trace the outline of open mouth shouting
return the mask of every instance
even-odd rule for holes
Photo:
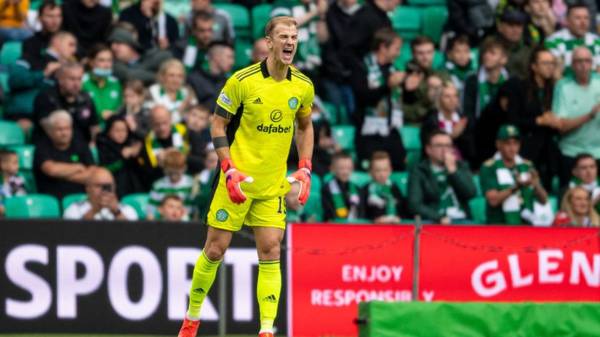
[[[291,63],[293,59],[294,51],[294,46],[292,45],[288,46],[285,46],[282,51],[282,60],[287,63]]]

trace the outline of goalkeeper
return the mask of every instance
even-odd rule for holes
[[[310,114],[314,95],[312,81],[291,65],[297,46],[297,24],[293,18],[284,16],[271,19],[265,29],[269,53],[267,59],[236,72],[226,83],[218,98],[211,134],[219,158],[221,170],[215,179],[207,220],[208,228],[206,243],[194,269],[188,311],[178,337],[195,337],[198,329],[201,305],[211,287],[233,233],[245,224],[253,229],[259,258],[257,294],[260,316],[260,328],[259,337],[272,337],[281,290],[280,247],[286,224],[285,194],[290,190],[290,183],[298,182],[301,186],[298,197],[301,204],[306,203],[310,190],[313,144],[313,128]],[[286,179],[286,163],[294,132],[300,160],[297,171]]]

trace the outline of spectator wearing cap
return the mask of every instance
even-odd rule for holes
[[[31,126],[34,99],[40,91],[46,88],[54,86],[56,80],[55,75],[61,63],[72,61],[75,57],[77,42],[76,38],[70,32],[57,32],[52,37],[47,48],[42,51],[38,51],[39,55],[25,55],[13,64],[7,65],[8,69],[10,93],[4,112],[4,118],[16,120],[20,123],[24,130],[29,130]]]
[[[425,158],[411,170],[408,183],[408,207],[412,214],[421,216],[422,219],[448,224],[455,220],[464,220],[468,218],[468,201],[476,195],[476,189],[467,163],[458,159],[455,153],[452,138],[442,130],[434,130],[428,134],[425,144]]]
[[[92,169],[85,187],[87,197],[86,200],[73,203],[65,210],[63,217],[68,220],[129,220],[131,221],[139,219],[135,210],[129,205],[120,204],[117,196],[115,182],[111,173],[107,169],[99,167]]]
[[[48,139],[38,139],[35,143],[35,148],[33,165],[37,191],[41,193],[49,194],[61,199],[66,195],[84,192],[83,184],[87,182],[92,172],[90,168],[93,164],[93,160],[87,144],[78,142],[74,139],[73,120],[71,114],[63,110],[53,111],[42,123]]]
[[[573,66],[574,77],[565,77],[557,83],[553,100],[552,108],[553,114],[547,114],[545,123],[558,130],[561,135],[559,146],[562,156],[559,169],[562,187],[566,185],[576,156],[581,153],[590,153],[595,159],[600,159],[600,120],[597,115],[600,110],[600,78],[592,75],[593,54],[586,47],[580,46],[573,51],[572,68]]]
[[[69,62],[63,64],[56,73],[57,85],[39,93],[35,99],[34,104],[34,116],[33,120],[35,126],[33,136],[34,139],[44,138],[44,135],[40,127],[41,121],[49,115],[52,111],[59,110],[65,110],[72,116],[74,131],[74,139],[78,142],[84,142],[81,144],[88,144],[94,141],[96,136],[100,130],[95,106],[89,94],[82,90],[82,82],[84,71],[82,64],[74,62]]]
[[[119,21],[131,23],[135,27],[138,34],[138,40],[143,50],[147,51],[153,48],[166,49],[175,44],[179,37],[179,28],[176,19],[162,9],[163,0],[141,0],[124,9],[120,14]]]
[[[546,38],[554,33],[559,28],[557,17],[552,9],[552,1],[548,0],[527,0],[524,9],[529,16],[528,21],[526,35],[531,43],[538,44],[542,43]]]
[[[504,124],[500,127],[497,134],[496,148],[498,152],[490,159],[485,162],[481,168],[480,175],[481,187],[486,199],[486,215],[488,224],[509,224],[513,225],[536,222],[534,206],[535,201],[541,204],[547,204],[547,194],[540,182],[539,177],[533,163],[518,155],[521,143],[519,130],[513,125]]]
[[[213,29],[215,20],[212,13],[204,11],[198,11],[193,14],[191,21],[191,26],[190,35],[182,38],[172,48],[174,56],[182,61],[185,65],[188,71],[202,69],[206,67],[207,63],[207,59],[206,55],[211,44],[215,39]]]
[[[571,74],[574,56],[574,49],[580,46],[585,46],[592,53],[593,67],[596,71],[600,70],[600,37],[590,31],[590,13],[588,7],[581,3],[577,3],[568,7],[567,16],[567,23],[566,27],[556,32],[547,38],[545,42],[545,46],[552,51],[559,61],[559,65],[564,74]]]
[[[34,35],[23,41],[22,50],[22,58],[26,60],[31,60],[39,57],[43,55],[50,42],[52,35],[60,30],[63,22],[62,10],[59,4],[53,0],[44,0],[38,9],[38,20],[41,25],[41,30],[35,33]]]
[[[86,55],[89,49],[95,44],[104,42],[109,32],[112,22],[112,10],[99,4],[99,0],[71,0],[69,1],[63,1],[62,10],[64,15],[63,20],[63,29],[71,32],[76,36],[79,43],[79,55]]]
[[[542,47],[536,47],[531,54],[528,70],[524,79],[513,77],[506,82],[502,89],[506,93],[507,103],[507,116],[509,122],[519,128],[521,133],[522,143],[520,151],[521,155],[532,160],[540,175],[540,179],[546,189],[550,189],[553,176],[558,173],[559,150],[556,139],[557,133],[550,125],[556,119],[551,117],[552,113],[552,103],[555,85],[556,59],[550,51]]]
[[[501,14],[497,23],[497,29],[496,38],[503,43],[508,55],[508,59],[506,64],[506,68],[510,76],[524,77],[527,73],[528,63],[532,48],[524,39],[524,31],[527,21],[527,15],[519,10],[510,8],[506,8]]]
[[[207,53],[208,65],[206,68],[196,69],[189,74],[187,80],[190,86],[194,91],[197,97],[199,103],[208,107],[210,111],[214,111],[216,104],[216,99],[220,91],[223,87],[227,79],[230,75],[235,61],[235,57],[233,48],[226,44],[217,43],[211,45]]]
[[[172,53],[166,51],[154,50],[144,52],[133,32],[123,27],[116,27],[108,38],[115,58],[114,63],[114,74],[122,83],[131,80],[141,80],[145,85],[149,85],[155,82],[156,78],[156,74],[162,62],[170,58]]]

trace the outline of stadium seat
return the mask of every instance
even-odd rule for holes
[[[399,6],[393,11],[391,19],[393,28],[406,42],[411,40],[418,35],[421,31],[422,20],[421,17],[421,9],[415,7],[405,6]]]
[[[235,43],[235,60],[234,69],[240,69],[249,65],[251,61],[252,45],[251,43],[243,40],[237,40]]]
[[[171,0],[164,0],[163,5],[164,11],[172,16],[177,19],[182,16],[186,16],[190,13],[191,9],[191,1]]]
[[[24,177],[25,181],[25,185],[28,192],[29,193],[34,193],[37,191],[35,179],[33,171],[24,170],[19,172]]]
[[[138,215],[139,219],[147,219],[146,213],[147,207],[149,203],[149,198],[148,194],[142,193],[138,193],[136,194],[131,194],[123,197],[120,203],[133,207],[136,211]]]
[[[5,71],[1,71],[0,74],[0,85],[5,95],[9,93],[10,92],[9,79],[9,74]]]
[[[214,7],[225,11],[230,14],[233,23],[236,37],[236,40],[240,38],[245,39],[249,41],[251,40],[251,34],[250,15],[247,9],[243,6],[238,4],[228,3],[215,3]]]
[[[350,181],[362,188],[363,187],[368,184],[372,180],[370,175],[366,172],[360,171],[354,171],[350,177]]]
[[[354,142],[355,136],[355,127],[351,125],[337,125],[332,127],[332,136],[337,142],[343,150],[351,150],[353,153],[355,146]]]
[[[422,148],[420,136],[420,128],[413,126],[405,126],[400,129],[400,133],[402,138],[403,144],[406,150],[419,150]]]
[[[20,58],[22,53],[22,42],[16,41],[10,41],[4,43],[0,52],[0,64],[5,65],[12,64]]]
[[[560,205],[558,199],[555,195],[551,195],[548,197],[548,201],[550,204],[554,213],[556,214],[559,210],[560,209]]]
[[[478,174],[474,174],[472,175],[473,179],[473,182],[475,186],[476,190],[476,196],[483,196],[481,187],[480,182],[480,178]]]
[[[13,145],[21,145],[25,143],[25,135],[21,128],[16,122],[8,121],[0,121],[0,147],[7,147]]]
[[[469,201],[469,206],[471,217],[476,224],[484,224],[487,222],[486,215],[486,199],[483,197],[475,197]]]
[[[62,198],[61,204],[63,212],[72,204],[78,202],[83,201],[87,199],[87,194],[83,193],[74,193],[76,194],[71,194],[66,196]]]
[[[14,151],[17,155],[19,159],[19,170],[27,171],[31,171],[33,168],[33,161],[35,146],[33,145],[15,145],[7,147],[8,149]]]
[[[252,37],[254,41],[265,36],[264,31],[266,24],[269,20],[271,15],[272,4],[267,3],[263,3],[253,7],[251,11],[252,21]]]
[[[443,30],[443,28],[448,18],[448,11],[446,7],[436,6],[431,6],[433,7],[428,7],[423,10],[423,21],[422,34],[429,37],[433,39],[436,44],[439,44],[440,40]]]
[[[56,218],[60,217],[60,211],[58,199],[50,195],[40,194],[30,194],[25,196],[18,196],[7,198],[5,202],[6,214],[6,218],[16,219],[39,218]]]
[[[408,3],[411,6],[421,6],[425,7],[436,6],[446,6],[446,0],[409,0]]]
[[[404,171],[400,172],[393,172],[390,178],[393,183],[397,185],[401,192],[402,192],[403,196],[407,196],[408,180],[408,172]]]

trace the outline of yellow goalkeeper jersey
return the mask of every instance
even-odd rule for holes
[[[269,75],[266,60],[237,71],[226,83],[217,99],[217,110],[222,109],[233,116],[227,128],[227,133],[232,161],[239,171],[254,178],[254,182],[250,184],[242,184],[244,192],[249,198],[264,199],[285,195],[289,190],[289,184],[286,180],[287,166],[286,164],[294,132],[295,118],[310,115],[314,96],[314,88],[310,79],[294,67],[290,65],[285,79],[278,82]],[[221,173],[219,184],[225,184],[225,177]]]

